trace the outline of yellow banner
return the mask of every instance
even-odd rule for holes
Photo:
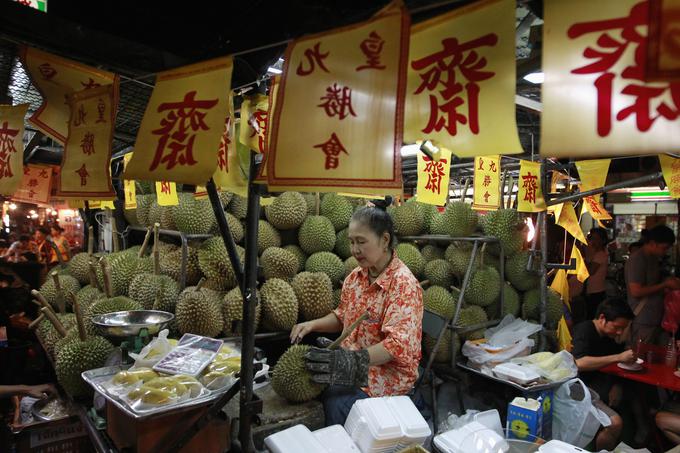
[[[254,181],[255,183],[264,184],[268,184],[267,173],[268,146],[271,141],[271,132],[272,128],[268,126],[269,122],[267,120],[267,126],[265,131],[266,135],[265,149],[262,153],[262,161],[259,167],[259,172]],[[276,101],[281,78],[280,76],[275,76],[270,79],[270,84],[268,96],[268,105],[267,118],[273,118],[274,115],[273,110],[276,105]]]
[[[406,80],[409,23],[408,14],[393,2],[371,20],[340,29],[294,40],[287,48],[280,92],[285,95],[278,96],[272,120],[267,172],[269,189],[305,188],[302,190],[372,193],[381,195],[402,193],[401,158],[403,108]]]
[[[558,350],[565,350],[571,352],[573,347],[572,340],[572,336],[570,332],[564,316],[560,320],[557,328]]]
[[[572,236],[584,244],[588,243],[583,233],[573,206],[572,202],[567,202],[555,207],[556,224],[563,228]]]
[[[0,194],[10,196],[19,188],[22,180],[23,170],[24,146],[23,140],[24,136],[24,120],[29,104],[23,104],[15,106],[5,105],[0,105]]]
[[[570,302],[569,287],[566,270],[564,269],[559,269],[556,274],[550,286],[554,290],[559,293],[563,301],[571,311]]]
[[[447,150],[441,150],[439,160],[435,161],[422,153],[417,153],[417,182],[416,197],[418,202],[441,206],[445,205],[448,200],[449,192],[449,185],[451,158],[451,151]]]
[[[572,248],[571,257],[572,258],[576,259],[576,269],[566,272],[570,275],[577,275],[577,279],[582,283],[589,277],[589,273],[587,267],[583,258],[578,248],[574,245]]]
[[[213,175],[213,179],[218,188],[225,190],[232,191],[243,190],[247,185],[247,177],[241,172],[239,157],[237,152],[235,135],[236,129],[236,121],[233,102],[233,95],[229,93],[228,102],[228,112],[225,123],[224,133],[220,141],[217,157],[217,167]]]
[[[111,181],[110,168],[111,148],[114,130],[116,109],[113,96],[113,88],[110,84],[74,93],[68,96],[71,113],[68,136],[64,148],[57,192],[57,196],[67,198],[80,198],[113,199],[115,194]]]
[[[32,82],[42,95],[43,102],[39,108],[28,121],[40,130],[60,143],[65,144],[68,134],[68,125],[70,114],[69,106],[64,102],[66,97],[76,92],[105,85],[112,85],[114,105],[117,109],[118,95],[118,75],[88,66],[28,47],[22,47],[20,55],[24,68],[31,77]]]
[[[576,161],[575,164],[578,172],[581,185],[580,190],[583,192],[600,188],[605,186],[611,160],[612,159],[601,159],[597,160],[588,160]],[[599,194],[592,196],[599,202],[601,194]]]
[[[264,153],[267,148],[267,139],[269,120],[268,116],[269,106],[269,97],[263,94],[254,94],[256,95],[245,97],[241,105],[241,114],[242,122],[240,130],[239,141],[254,151],[260,153]]]
[[[112,200],[97,200],[100,204],[100,209],[109,209],[114,210],[115,208],[114,204]]]
[[[672,198],[680,198],[680,159],[665,155],[659,155],[659,159],[662,170],[663,176],[669,191]]]
[[[541,184],[541,166],[540,162],[535,162],[520,160],[520,173],[518,181],[518,192],[517,196],[518,202],[518,206],[517,210],[521,212],[535,212],[547,210],[543,195]]]
[[[158,205],[163,206],[173,206],[179,204],[178,196],[176,190],[176,182],[160,181],[156,181],[155,184],[157,201]]]
[[[136,188],[134,180],[129,180],[123,179],[124,187],[124,209],[136,209],[137,205],[136,200]],[[128,164],[132,157],[133,153],[129,153],[124,156],[124,170]]]
[[[583,198],[584,205],[587,211],[588,211],[592,218],[599,221],[604,220],[611,220],[612,218],[610,214],[606,210],[599,201],[597,201],[594,196],[589,196]],[[601,222],[599,226],[602,226]]]
[[[677,82],[645,83],[645,53],[647,29],[648,2],[637,0],[545,0],[543,67],[545,82],[542,87],[543,106],[541,132],[541,155],[553,157],[580,157],[634,155],[663,152],[680,152],[680,129],[677,118],[679,106]]]
[[[137,137],[135,147],[137,151],[125,173],[125,179],[172,181],[194,185],[205,184],[213,175],[217,166],[219,145],[224,135],[225,123],[228,113],[228,97],[233,65],[232,57],[224,57],[159,73]]]
[[[413,26],[411,32],[404,130],[404,142],[409,143],[430,138],[437,146],[451,148],[459,158],[482,155],[513,154],[522,152],[516,128],[515,111],[516,64],[515,59],[515,0],[485,0],[463,7]]]
[[[84,209],[85,207],[85,200],[79,199],[69,199],[68,198],[67,203],[70,209]]]
[[[472,208],[476,210],[484,210],[482,211],[497,210],[500,206],[501,199],[500,188],[500,155],[488,155],[490,156],[475,157],[474,162],[474,182],[473,201]]]
[[[37,204],[46,204],[49,202],[53,172],[52,167],[45,165],[36,165],[28,164],[23,167],[23,175],[21,184],[15,193],[10,197],[15,201],[19,201]]]
[[[88,208],[91,209],[100,209],[101,207],[102,202],[98,200],[88,200]]]

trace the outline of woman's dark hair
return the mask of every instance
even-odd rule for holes
[[[598,305],[596,313],[596,319],[603,315],[606,321],[613,321],[618,318],[622,318],[630,320],[634,319],[635,315],[625,299],[618,297],[612,297],[605,300]]]
[[[393,250],[396,246],[396,237],[394,231],[393,221],[389,213],[384,209],[377,207],[364,207],[357,210],[352,216],[351,220],[365,225],[379,237],[381,237],[384,233],[388,233],[390,237],[389,247]]]
[[[599,236],[604,247],[608,244],[609,240],[607,231],[603,228],[593,228],[590,230],[590,234],[594,234]]]

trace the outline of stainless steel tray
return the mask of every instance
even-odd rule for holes
[[[557,388],[572,378],[573,377],[566,378],[562,380],[553,382],[538,381],[538,382],[531,384],[525,386],[506,379],[502,379],[493,375],[487,374],[462,362],[458,362],[457,365],[461,368],[494,381],[508,385],[517,389],[525,393],[528,393]]]

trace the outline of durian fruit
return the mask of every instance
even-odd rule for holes
[[[342,288],[338,288],[333,291],[333,309],[336,309],[340,305],[342,293]]]
[[[152,194],[146,195],[137,195],[136,199],[137,207],[135,211],[138,225],[143,226],[150,226],[149,217],[149,213],[151,206],[155,200],[156,196]]]
[[[273,372],[272,379],[272,387],[277,394],[289,401],[298,403],[308,401],[318,396],[325,389],[324,385],[316,383],[311,380],[311,373],[306,369],[304,357],[311,347],[307,345],[293,345],[279,358]]]
[[[54,314],[51,308],[43,306],[41,312],[44,319],[38,327],[36,334],[40,339],[47,355],[53,359],[56,357],[55,351],[56,345],[72,331],[76,328],[76,318],[73,313],[63,314]],[[54,317],[50,316],[46,313],[48,309]]]
[[[417,279],[421,276],[424,269],[425,261],[417,247],[409,243],[402,243],[397,246],[396,251],[398,258],[406,265]]]
[[[334,249],[336,238],[335,230],[330,220],[324,216],[308,216],[299,229],[298,236],[299,244],[303,251],[308,254],[312,254],[317,252],[326,251],[330,252]]]
[[[57,271],[52,271],[46,280],[44,284],[40,287],[39,291],[51,306],[55,307],[55,311],[63,313],[70,305],[71,295],[77,294],[80,289],[80,285],[77,279],[72,276],[58,273]]]
[[[231,235],[235,243],[239,243],[243,240],[245,233],[243,224],[235,216],[228,212],[225,212],[225,216],[228,226]],[[220,236],[219,229],[216,221],[209,233],[216,236]]]
[[[258,229],[258,255],[262,254],[265,249],[272,247],[281,247],[281,238],[279,232],[268,222],[263,220],[259,220]]]
[[[436,259],[444,259],[445,255],[444,250],[434,245],[428,244],[421,249],[421,253],[426,263]]]
[[[216,221],[209,199],[197,199],[190,193],[178,193],[179,205],[172,209],[172,216],[178,231],[190,234],[207,234],[211,231]]]
[[[453,295],[445,288],[440,286],[431,286],[423,292],[423,305],[425,309],[445,319],[452,319],[454,315],[457,304],[457,299],[454,299]]]
[[[506,260],[505,272],[507,278],[518,291],[527,291],[538,287],[540,282],[540,276],[537,272],[531,271],[527,271],[528,260],[531,252],[527,250],[517,253]],[[538,259],[534,260],[534,264],[538,263]]]
[[[288,283],[281,279],[274,278],[266,281],[260,289],[263,313],[263,323],[267,329],[278,331],[290,331],[297,321],[299,304],[293,288]]]
[[[145,226],[150,227],[156,223],[160,223],[161,219],[161,215],[163,207],[158,204],[156,197],[155,196],[150,205],[148,212],[148,224]]]
[[[242,321],[243,313],[243,298],[239,286],[229,291],[224,297],[222,307],[222,312],[224,319],[224,331],[227,336],[240,336],[242,333],[241,324],[234,321]],[[256,331],[260,323],[262,308],[262,304],[258,301],[255,308],[255,317],[254,328]]]
[[[302,223],[307,215],[307,204],[303,196],[298,192],[285,192],[275,198],[273,203],[265,208],[265,214],[268,221],[277,229],[282,230],[286,230],[298,228]]]
[[[450,363],[452,355],[454,349],[457,355],[461,346],[459,338],[457,334],[453,333],[447,328],[443,336],[434,358],[434,361],[440,363]],[[437,338],[423,333],[423,344],[426,354],[430,357],[436,343]],[[452,351],[452,334],[453,336],[453,349]]]
[[[182,252],[181,248],[175,248],[165,253],[161,253],[159,262],[161,273],[169,276],[176,281],[180,281]],[[186,281],[186,285],[195,285],[203,275],[199,263],[199,249],[190,245],[187,248],[187,258]],[[209,240],[217,240],[221,241],[221,238],[210,238]]]
[[[343,281],[345,271],[343,261],[336,255],[330,252],[318,252],[309,256],[305,264],[305,270],[308,272],[322,272],[328,275],[331,281],[334,285],[338,285]]]
[[[563,306],[560,295],[553,288],[548,288],[548,298],[546,302],[546,328],[555,330],[563,314]],[[541,291],[539,287],[528,291],[523,295],[522,308],[522,319],[540,320],[540,305]]]
[[[235,273],[223,242],[222,238],[218,236],[204,241],[198,251],[198,258],[199,266],[203,274],[209,279],[220,284],[223,290],[228,290],[234,288],[237,284]],[[240,262],[243,263],[245,256],[245,250],[237,244],[236,248]]]
[[[221,204],[224,209],[226,209],[230,202],[233,196],[233,192],[223,191],[220,190],[218,193],[218,196],[220,200]]]
[[[245,219],[247,214],[247,198],[241,196],[236,194],[234,194],[228,206],[228,210],[238,219]]]
[[[485,307],[484,308],[489,319],[503,319],[506,315],[511,314],[515,317],[519,316],[521,305],[521,300],[519,294],[509,282],[504,282],[503,286],[504,306],[502,312],[500,309],[500,293],[495,302]]]
[[[456,201],[448,204],[442,216],[445,230],[447,235],[454,237],[467,237],[473,234],[478,224],[478,215],[471,207],[471,205],[461,201]]]
[[[93,304],[96,301],[106,297],[106,296],[98,284],[96,276],[96,268],[94,263],[94,259],[91,259],[88,266],[89,270],[88,274],[90,284],[82,288],[76,295],[76,299],[82,312],[86,312],[89,306]]]
[[[355,269],[360,266],[357,260],[357,259],[352,256],[351,256],[344,261],[344,278],[345,278]]]
[[[464,242],[460,243],[453,243],[448,246],[445,253],[446,259],[451,266],[452,273],[460,278],[464,276],[467,271],[469,263],[471,258],[472,248],[471,244]],[[474,272],[479,266],[480,254],[479,251],[472,269]]]
[[[431,204],[423,203],[419,202],[415,202],[420,210],[423,221],[423,225],[422,232],[425,233],[430,231],[433,222],[436,217],[440,215],[436,206]],[[407,202],[412,202],[413,198],[412,198]]]
[[[319,215],[319,208],[317,200],[317,194],[311,193],[302,193],[302,195],[305,200],[307,207],[307,216]]]
[[[88,245],[87,252],[78,253],[71,258],[67,265],[67,269],[70,275],[77,279],[80,285],[87,285],[89,282],[89,265],[93,252],[94,242],[93,227],[89,225],[88,232]]]
[[[283,247],[283,249],[293,254],[296,258],[298,264],[295,273],[298,273],[304,270],[304,266],[308,256],[298,245],[287,245]]]
[[[354,209],[350,202],[345,197],[332,193],[326,193],[321,200],[320,209],[320,214],[329,219],[336,232],[348,227]]]
[[[488,212],[484,217],[482,225],[485,235],[498,238],[503,249],[506,257],[510,257],[519,251],[523,247],[525,236],[523,232],[525,225],[522,223],[521,218],[517,211],[513,209],[501,209]],[[498,245],[494,244],[488,249],[491,254],[499,255]]]
[[[413,203],[403,203],[402,205],[395,207],[394,211],[392,215],[395,233],[399,236],[412,236],[420,234],[423,230],[424,225],[424,221],[421,210],[417,204],[412,202]]]
[[[151,195],[155,194],[155,181],[141,180],[135,180],[135,186],[137,194],[151,194]]]
[[[298,259],[293,253],[278,247],[270,247],[264,250],[260,258],[260,263],[263,268],[264,275],[266,279],[275,278],[281,278],[285,280],[291,279],[295,276],[299,264]]]
[[[351,248],[348,236],[348,227],[339,231],[336,235],[336,239],[334,251],[340,258],[344,260],[352,256]]]
[[[474,326],[487,322],[488,318],[483,308],[479,306],[472,305],[464,308],[461,308],[459,312],[459,318],[456,325],[462,328]],[[484,334],[485,328],[481,328],[472,331],[462,332],[459,333],[462,338],[466,340],[474,340],[483,338]]]
[[[97,277],[99,286],[105,289],[103,266],[108,266],[111,280],[111,287],[113,296],[127,295],[129,283],[133,276],[144,268],[151,270],[150,263],[140,260],[143,255],[144,251],[141,247],[138,253],[131,251],[118,251],[119,248],[117,235],[114,230],[114,237],[113,242],[114,248],[114,252],[105,256],[100,259],[100,265],[97,269]],[[151,233],[148,230],[147,236]]]
[[[429,233],[435,235],[447,235],[447,229],[446,220],[442,214],[438,213],[431,218]]]
[[[203,336],[212,337],[217,337],[224,327],[223,322],[223,316],[221,308],[222,302],[217,292],[202,287],[203,280],[194,287],[188,287],[180,294],[175,311],[177,327],[180,333],[191,333]]]
[[[481,265],[472,275],[468,283],[464,296],[466,303],[483,307],[492,304],[497,298],[501,289],[501,281],[499,273],[494,267],[490,266]]]
[[[443,259],[435,259],[425,264],[423,275],[425,279],[429,280],[430,284],[440,286],[446,288],[450,287],[453,283],[453,275],[450,263]]]
[[[294,277],[291,285],[294,291],[299,304],[299,310],[305,320],[313,320],[324,316],[331,312],[334,307],[333,294],[333,286],[331,281],[327,274],[322,272],[302,272]]]
[[[161,209],[160,223],[160,227],[166,230],[178,230],[174,218],[174,212],[182,205],[178,205],[172,206],[163,206]]]

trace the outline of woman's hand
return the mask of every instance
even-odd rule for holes
[[[36,398],[45,398],[46,396],[50,396],[56,394],[56,390],[52,384],[40,384],[42,385],[25,386],[24,394]]]
[[[290,340],[292,344],[296,344],[300,342],[304,336],[308,334],[313,331],[313,325],[314,321],[307,321],[302,323],[297,324],[292,328],[290,336]]]

